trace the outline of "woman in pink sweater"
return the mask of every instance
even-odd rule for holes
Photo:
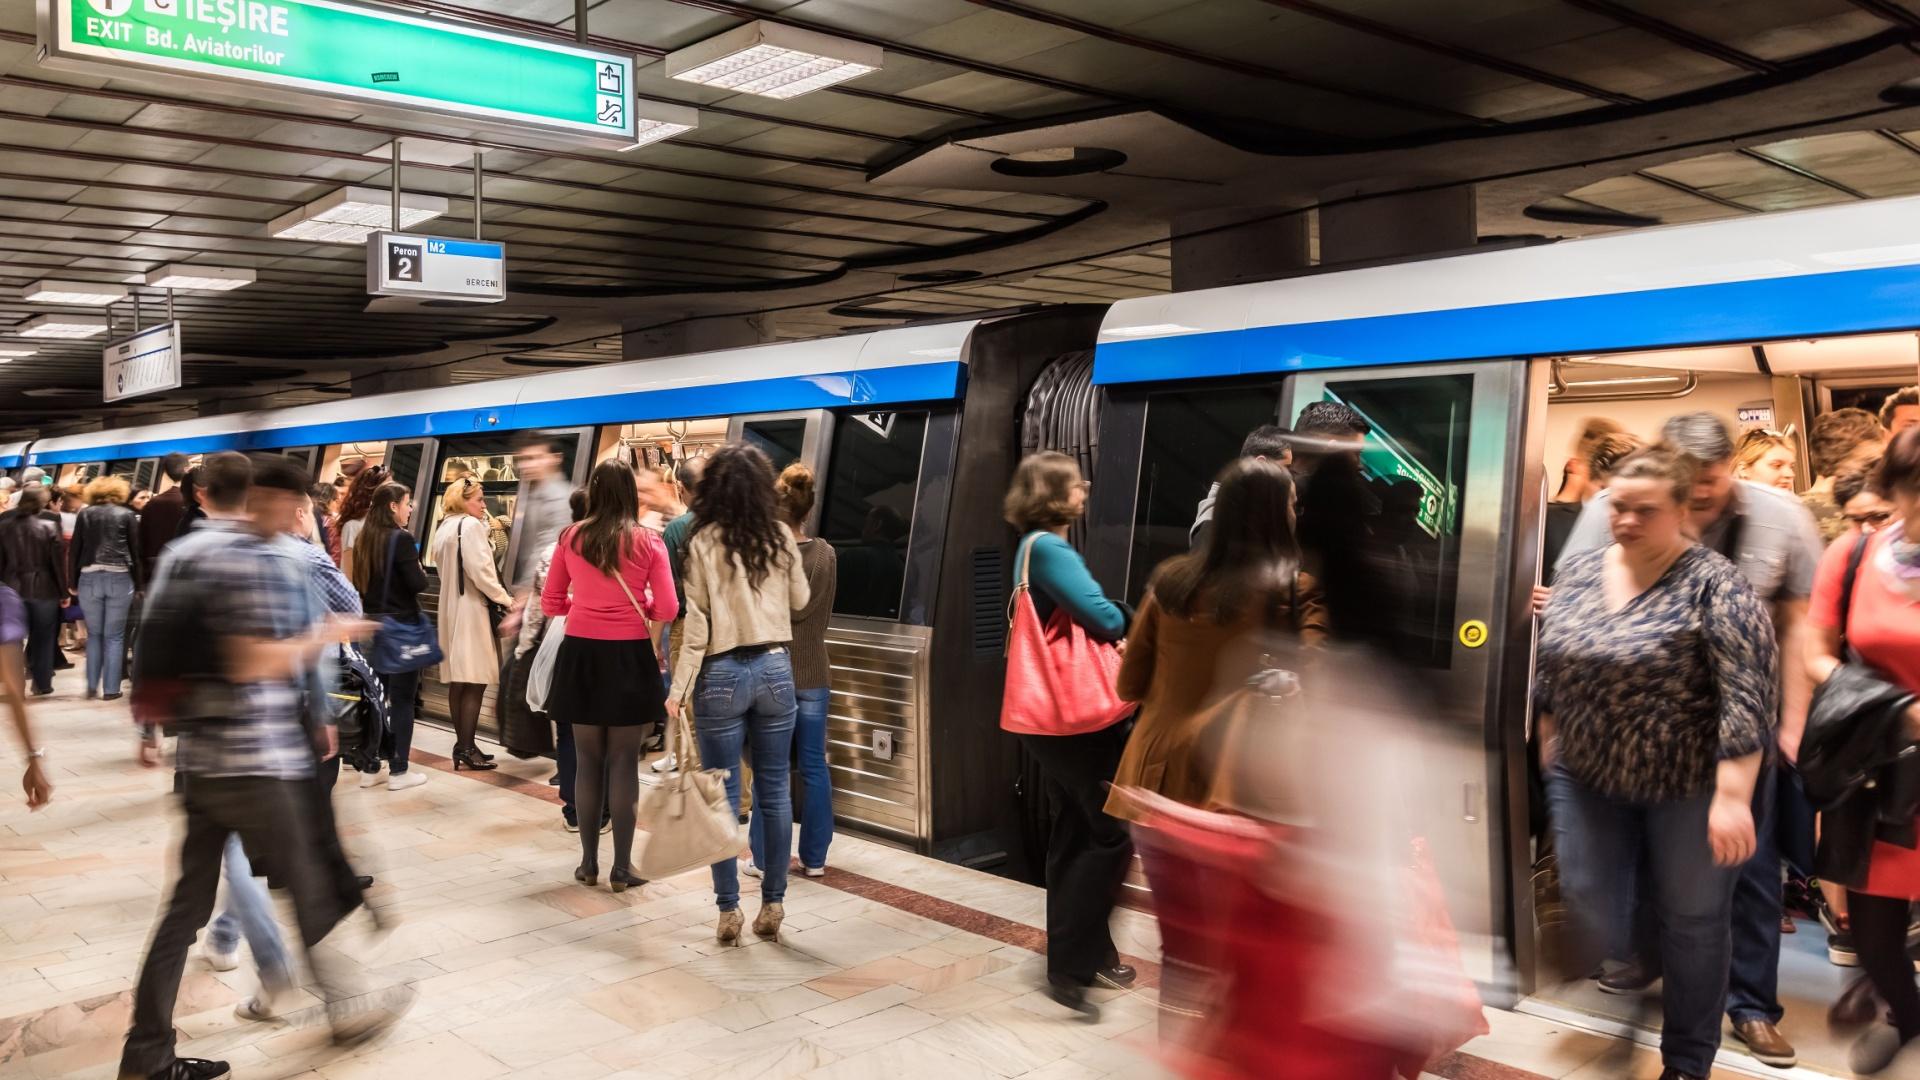
[[[583,855],[575,880],[590,886],[598,881],[598,830],[590,825],[602,820],[603,807],[610,806],[615,858],[607,880],[615,893],[642,882],[630,870],[641,747],[652,725],[664,719],[665,690],[648,623],[670,621],[679,613],[667,552],[659,535],[640,526],[636,477],[626,463],[608,460],[595,467],[587,487],[587,518],[559,536],[540,602],[546,617],[566,616],[565,634],[556,657],[546,709],[558,721],[571,723],[576,749],[576,801]]]

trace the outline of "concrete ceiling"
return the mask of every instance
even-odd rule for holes
[[[1682,221],[1920,190],[1920,113],[1901,84],[1920,77],[1909,39],[1920,19],[1896,0],[1461,0],[599,0],[588,18],[593,42],[637,54],[639,96],[699,107],[699,129],[628,153],[550,150],[438,120],[382,120],[335,100],[270,105],[233,90],[186,94],[135,74],[109,80],[51,72],[33,60],[34,0],[0,0],[0,343],[10,323],[53,308],[22,302],[17,287],[44,277],[120,282],[171,261],[254,267],[259,282],[230,294],[178,294],[190,384],[180,393],[106,409],[98,401],[98,342],[40,343],[40,355],[0,368],[0,431],[30,432],[239,398],[251,407],[345,394],[354,376],[438,364],[464,380],[621,358],[620,332],[753,315],[756,333],[796,337],[1048,303],[1103,302],[1167,289],[1169,221],[1192,209],[1238,204],[1288,210],[1419,187],[1474,184],[1482,236],[1559,236],[1653,221]],[[479,309],[366,298],[361,247],[272,240],[265,222],[344,183],[388,186],[392,140],[411,137],[403,187],[451,200],[443,231],[465,229],[473,181],[462,156],[425,140],[474,141],[486,146],[485,235],[509,244],[509,301]],[[883,46],[885,68],[846,85],[782,102],[667,80],[659,57],[754,17],[823,30]],[[414,0],[404,8],[571,40],[571,0]],[[1103,146],[1126,154],[1126,165],[1083,176],[1025,179],[994,172],[993,161],[1024,149]],[[151,321],[165,299],[140,287],[142,315]]]

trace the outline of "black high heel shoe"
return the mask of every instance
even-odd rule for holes
[[[454,768],[456,772],[465,769],[475,771],[485,771],[497,769],[497,765],[491,761],[487,760],[475,748],[457,748],[453,756]]]
[[[577,882],[590,887],[597,884],[598,876],[598,867],[590,867],[583,863],[575,872],[574,877]],[[619,891],[617,886],[615,891]]]
[[[611,891],[615,893],[619,893],[630,887],[637,888],[647,885],[647,880],[634,875],[629,869],[617,868],[609,873],[608,878]]]

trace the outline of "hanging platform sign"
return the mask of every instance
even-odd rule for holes
[[[39,59],[52,66],[112,77],[118,68],[134,67],[202,79],[256,84],[277,98],[321,94],[407,110],[458,116],[500,130],[563,136],[560,142],[624,149],[636,145],[632,56],[511,35],[338,0],[39,0]]]
[[[367,245],[367,289],[370,295],[388,295],[498,303],[505,298],[504,274],[505,244],[487,241],[384,232],[372,235]]]
[[[177,321],[160,324],[108,345],[103,349],[103,401],[108,403],[137,396],[177,389],[183,384],[180,347],[180,325]]]

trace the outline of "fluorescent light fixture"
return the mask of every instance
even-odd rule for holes
[[[109,320],[104,316],[69,314],[45,314],[32,317],[16,325],[12,331],[15,336],[46,339],[79,339],[97,336],[109,332]]]
[[[144,284],[149,287],[173,290],[226,291],[236,289],[252,283],[257,279],[253,269],[176,263],[163,266],[144,275]]]
[[[1112,337],[1135,338],[1161,337],[1182,334],[1204,332],[1199,328],[1171,323],[1160,323],[1102,329],[1101,336]]]
[[[275,238],[326,243],[363,244],[371,233],[392,229],[391,194],[388,190],[347,185],[313,202],[274,219],[268,226],[268,233]],[[448,212],[448,200],[437,196],[402,192],[400,226],[401,231]]]
[[[28,302],[39,303],[105,306],[125,299],[129,292],[123,286],[101,283],[47,279],[24,286],[21,297]]]
[[[0,346],[0,358],[6,361],[33,356],[37,353],[36,349],[11,346]]]
[[[879,70],[883,62],[883,49],[806,29],[756,20],[670,54],[665,59],[667,74],[672,78],[717,88],[781,99],[791,98]]]
[[[635,147],[646,145],[666,139],[697,127],[699,115],[697,109],[668,102],[659,102],[636,99],[634,113]]]

